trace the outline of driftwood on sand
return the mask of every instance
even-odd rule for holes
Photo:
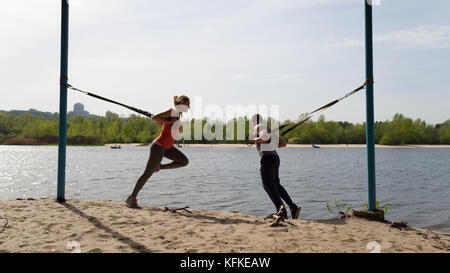
[[[164,207],[164,211],[169,211],[173,213],[175,213],[181,210],[184,211],[189,212],[187,213],[192,213],[189,209],[188,211],[189,206],[184,206],[186,207],[178,208],[172,208]]]
[[[407,229],[407,230],[411,229],[407,224],[406,222],[394,222],[390,224],[391,227],[401,229],[399,230],[403,229]]]

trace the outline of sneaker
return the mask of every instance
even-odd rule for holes
[[[285,219],[288,219],[288,217],[287,213],[286,208],[282,205],[276,215],[281,216]]]
[[[292,219],[298,219],[299,217],[300,212],[301,210],[301,206],[298,206],[294,207],[292,210],[291,208]]]
[[[131,208],[140,208],[140,207],[137,202],[137,200],[134,196],[133,198],[131,195],[127,198],[126,202],[127,206]]]

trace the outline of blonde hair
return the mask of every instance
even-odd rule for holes
[[[188,97],[184,95],[176,95],[178,96],[174,96],[174,105],[178,105],[180,104],[187,105],[189,108],[190,104],[190,100],[189,97]]]

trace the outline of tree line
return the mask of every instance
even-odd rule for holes
[[[69,145],[102,145],[106,143],[149,143],[155,139],[161,131],[161,127],[148,118],[134,115],[125,118],[108,111],[105,116],[98,116],[86,118],[79,116],[68,117],[67,141]],[[413,120],[398,113],[390,120],[375,123],[375,143],[387,145],[424,144],[450,144],[450,119],[440,124],[431,125],[420,119]],[[18,115],[6,112],[0,112],[0,144],[14,144],[18,145],[27,144],[34,145],[57,144],[59,124],[55,116],[49,117],[38,116],[28,113]],[[299,126],[284,136],[289,143],[304,144],[364,144],[366,140],[365,135],[365,124],[335,121],[326,121],[323,115],[316,121],[309,121]],[[186,143],[246,143],[238,131],[239,122],[244,122],[246,135],[249,131],[248,118],[242,117],[224,122],[213,122],[207,119],[185,121],[184,128],[190,123],[189,137],[181,142]],[[196,127],[201,126],[202,130],[206,127],[213,133],[219,132],[224,137],[213,139],[203,136],[196,140],[194,135]],[[283,124],[294,122],[289,120],[281,123]]]

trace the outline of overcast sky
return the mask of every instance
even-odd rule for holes
[[[72,2],[70,10],[69,81],[74,86],[156,113],[171,107],[173,95],[183,93],[193,98],[201,98],[204,105],[279,105],[281,119],[293,119],[302,113],[311,111],[359,86],[365,80],[364,47],[364,0],[177,0],[79,0]],[[375,120],[389,120],[397,112],[432,123],[443,122],[450,117],[450,0],[381,0],[381,5],[374,7]],[[0,1],[0,56],[1,110],[34,108],[43,111],[57,112],[59,108],[60,16],[60,0]],[[365,119],[365,95],[362,91],[324,112],[327,120],[344,120],[362,123]],[[68,107],[70,111],[76,102],[84,103],[86,111],[101,115],[109,110],[128,116],[131,111],[69,90]]]

